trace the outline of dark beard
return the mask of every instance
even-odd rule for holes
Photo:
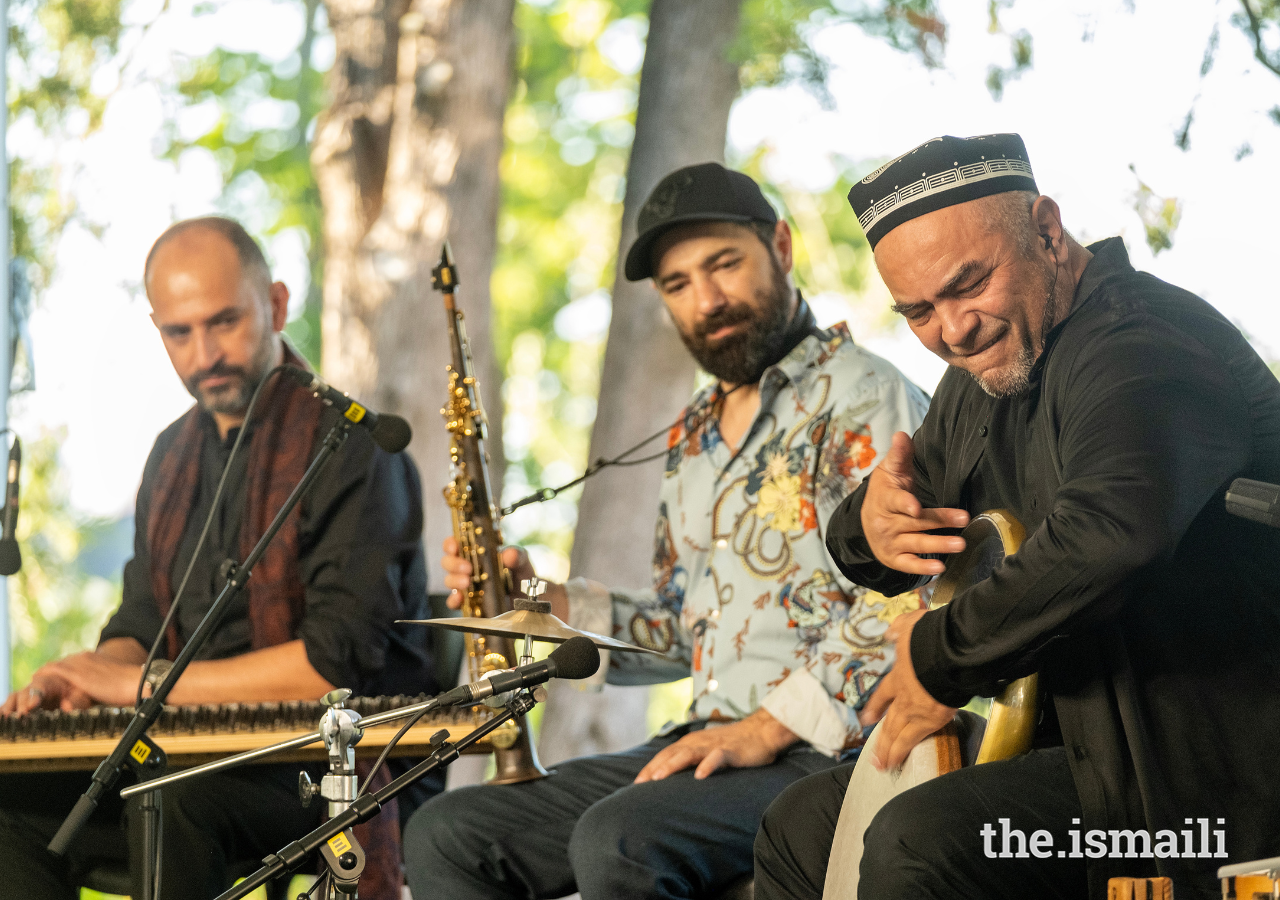
[[[759,381],[765,369],[779,361],[792,341],[788,329],[793,291],[776,259],[772,259],[772,276],[770,288],[757,292],[758,309],[745,305],[729,306],[695,326],[693,334],[679,334],[689,352],[703,369],[729,385],[753,384]],[[730,335],[710,347],[706,336],[722,328],[742,322],[751,323],[743,332]]]
[[[185,381],[184,385],[202,409],[211,414],[237,415],[245,412],[254,392],[265,376],[270,366],[272,344],[270,332],[258,348],[248,367],[234,366],[218,363],[209,369],[197,372]],[[200,386],[206,378],[228,376],[236,379],[226,387],[215,392],[207,391]]]

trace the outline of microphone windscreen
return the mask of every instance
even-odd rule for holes
[[[555,677],[572,680],[586,678],[596,673],[600,665],[600,652],[588,637],[576,636],[563,643],[550,654],[549,659],[556,664]]]
[[[412,434],[410,426],[406,420],[393,414],[380,414],[376,424],[371,431],[371,435],[380,448],[389,453],[397,453],[405,449],[410,442]]]
[[[0,576],[10,576],[15,574],[20,570],[22,563],[20,550],[16,539],[0,540]]]

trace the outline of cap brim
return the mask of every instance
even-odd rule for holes
[[[682,216],[676,216],[650,228],[639,236],[632,245],[626,256],[624,274],[627,280],[633,282],[640,281],[653,276],[653,263],[652,254],[653,246],[661,235],[671,228],[686,223],[702,221],[706,222],[721,221],[740,223],[749,223],[756,220],[748,216],[725,214],[694,213]]]

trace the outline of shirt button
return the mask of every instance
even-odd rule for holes
[[[979,427],[979,435],[982,437],[986,437],[988,433],[988,428],[984,425]]]
[[[720,615],[720,609],[712,609],[709,614],[711,619],[718,619]]]
[[[710,679],[707,683],[707,690],[714,693],[718,688],[718,681],[715,679]]]
[[[724,549],[728,547],[728,541],[724,538],[716,540],[715,545],[717,549]]]

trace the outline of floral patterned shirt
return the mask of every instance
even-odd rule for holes
[[[914,432],[926,412],[929,398],[887,362],[856,345],[843,322],[825,331],[815,330],[761,377],[759,410],[735,453],[721,437],[717,424],[721,391],[715,384],[697,393],[672,432],[656,522],[653,589],[642,591],[611,590],[580,578],[568,582],[572,625],[613,635],[663,653],[665,658],[631,653],[612,653],[606,679],[613,684],[653,684],[693,676],[691,719],[730,720],[744,717],[761,706],[816,749],[834,755],[855,744],[860,733],[855,711],[892,661],[893,648],[884,644],[883,633],[894,616],[921,603],[916,593],[890,599],[851,584],[838,570],[825,550],[826,520],[881,459],[895,431]]]

